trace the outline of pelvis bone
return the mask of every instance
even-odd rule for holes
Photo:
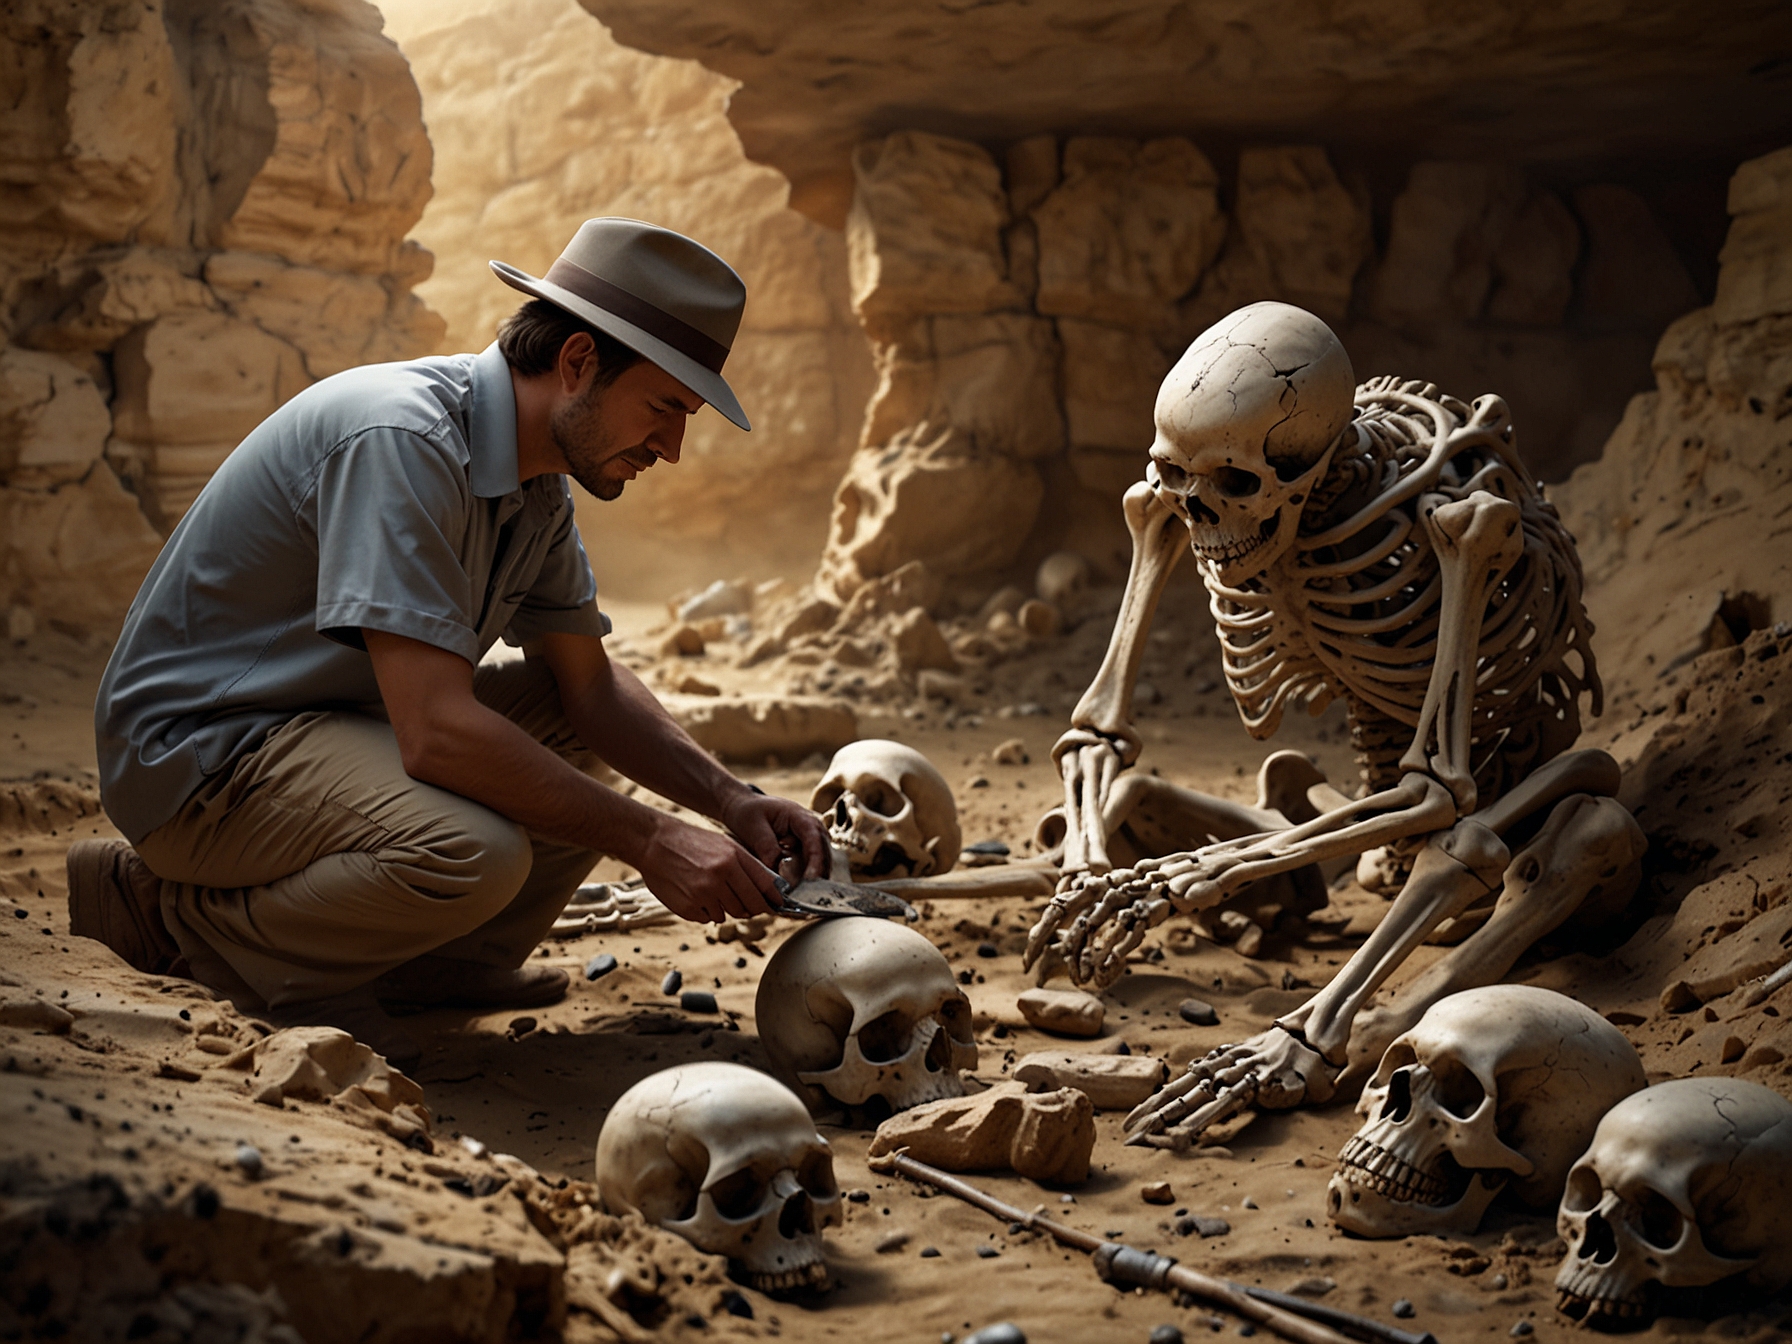
[[[898,924],[863,918],[821,920],[798,931],[771,957],[760,980],[755,1016],[762,1042],[775,1071],[803,1096],[814,1113],[881,1100],[894,1113],[931,1100],[963,1095],[961,1071],[974,1068],[978,1057],[968,1001],[939,950],[921,934]]]
[[[1342,1229],[1369,1237],[1475,1231],[1491,1200],[1509,1183],[1522,1203],[1543,1208],[1557,1201],[1570,1168],[1608,1109],[1646,1084],[1637,1052],[1619,1031],[1590,1009],[1559,993],[1530,986],[1495,985],[1446,996],[1389,1047],[1357,1106],[1366,1123],[1344,1147],[1328,1189],[1328,1214]]]

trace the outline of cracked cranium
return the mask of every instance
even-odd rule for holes
[[[846,859],[853,881],[892,877],[919,877],[948,872],[957,861],[961,839],[954,797],[940,772],[919,752],[903,744],[881,739],[865,739],[848,744],[837,752],[812,797],[811,808],[823,816],[833,848]]]
[[[1660,1289],[1700,1288],[1741,1274],[1749,1287],[1770,1293],[1792,1282],[1792,1103],[1768,1088],[1743,1080],[1715,1077],[1668,1080],[1625,1099],[1603,1117],[1588,1149],[1569,1174],[1556,1225],[1569,1250],[1556,1278],[1559,1310],[1586,1323],[1642,1324],[1655,1315]]]
[[[679,1234],[701,1250],[728,1257],[750,1286],[762,1292],[783,1292],[826,1286],[822,1230],[843,1221],[831,1153],[801,1102],[787,1088],[756,1070],[726,1062],[697,1062],[654,1073],[625,1092],[606,1117],[596,1148],[596,1178],[605,1207],[613,1213],[634,1209],[651,1224]]]
[[[1461,992],[1441,1000],[1387,1050],[1356,1107],[1366,1123],[1345,1145],[1328,1189],[1328,1214],[1342,1229],[1372,1238],[1476,1230],[1490,1201],[1510,1183],[1521,1202],[1543,1208],[1558,1199],[1568,1172],[1608,1108],[1645,1085],[1645,1072],[1634,1048],[1618,1030],[1587,1007],[1561,994],[1531,986],[1497,985]]]
[[[1325,471],[1354,413],[1355,376],[1342,345],[1324,322],[1296,306],[1262,301],[1234,312],[1196,338],[1163,381],[1155,407],[1156,432],[1147,479],[1187,522],[1193,552],[1214,567],[1221,582],[1236,585],[1263,571],[1292,546],[1302,505]]]
[[[904,926],[880,920],[853,917],[822,920],[798,931],[771,957],[762,976],[756,1000],[756,1020],[762,1043],[775,1070],[807,1099],[816,1114],[840,1105],[862,1106],[878,1098],[895,1113],[931,1100],[963,1095],[961,1071],[974,1068],[978,1059],[969,1003],[941,952],[924,936]]]

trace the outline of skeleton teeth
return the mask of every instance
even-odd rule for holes
[[[1339,1174],[1347,1182],[1400,1202],[1440,1205],[1447,1201],[1449,1190],[1448,1183],[1441,1174],[1417,1169],[1393,1153],[1354,1135],[1339,1154]]]

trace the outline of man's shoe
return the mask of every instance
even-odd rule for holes
[[[103,942],[136,970],[153,974],[170,974],[181,961],[180,949],[166,928],[161,912],[161,880],[154,875],[129,844],[121,840],[82,840],[72,844],[67,855],[68,902],[70,934]]]
[[[436,1008],[498,1009],[540,1007],[560,1001],[566,994],[571,979],[565,971],[551,967],[527,965],[519,968],[509,968],[425,954],[375,980],[373,988],[381,1005],[390,1010],[418,1012]]]
[[[370,986],[363,986],[352,991],[322,999],[270,1009],[265,1015],[275,1027],[326,1026],[343,1030],[386,1060],[389,1065],[402,1071],[412,1069],[422,1058],[422,1048],[412,1036],[390,1018],[377,1001]]]

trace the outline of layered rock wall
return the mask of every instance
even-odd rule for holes
[[[1589,184],[1565,196],[1513,167],[1475,162],[1417,162],[1392,202],[1384,245],[1377,247],[1368,186],[1337,174],[1325,150],[1313,145],[1245,147],[1227,177],[1188,138],[1030,137],[996,153],[971,142],[907,130],[862,144],[853,159],[857,185],[847,224],[855,309],[873,343],[879,377],[858,451],[840,487],[817,587],[834,604],[916,560],[953,587],[985,590],[1058,548],[1080,549],[1108,571],[1124,572],[1127,549],[1117,497],[1144,473],[1158,383],[1190,339],[1236,307],[1268,298],[1301,304],[1325,317],[1342,336],[1361,380],[1381,373],[1425,378],[1464,398],[1495,391],[1512,403],[1526,462],[1551,479],[1595,454],[1635,389],[1660,330],[1699,295],[1645,199],[1622,184]]]
[[[377,11],[360,0],[146,0],[128,5],[26,0],[0,16],[0,171],[6,182],[0,228],[0,602],[15,636],[41,618],[101,626],[121,615],[164,535],[242,435],[309,383],[357,363],[419,355],[438,342],[442,324],[410,291],[430,270],[430,254],[404,239],[429,194],[430,154],[415,86]]]
[[[581,498],[581,523],[604,591],[666,595],[697,573],[764,575],[811,566],[825,533],[829,496],[855,443],[871,378],[869,355],[847,300],[845,241],[787,208],[788,185],[779,173],[747,162],[726,113],[734,82],[691,61],[663,59],[622,47],[573,0],[386,0],[382,7],[416,74],[436,154],[435,195],[417,231],[441,262],[420,293],[448,319],[444,350],[480,349],[523,297],[494,280],[485,262],[498,257],[539,276],[587,217],[627,215],[678,229],[711,247],[741,271],[749,302],[726,372],[755,425],[746,436],[708,409],[691,422],[681,465],[657,467],[612,504]]]
[[[1723,249],[1715,302],[1683,314],[1667,328],[1653,354],[1655,388],[1634,397],[1600,458],[1551,491],[1578,542],[1588,580],[1588,604],[1617,717],[1698,656],[1742,644],[1752,632],[1792,622],[1792,146],[1740,165],[1729,186],[1730,229]]]

